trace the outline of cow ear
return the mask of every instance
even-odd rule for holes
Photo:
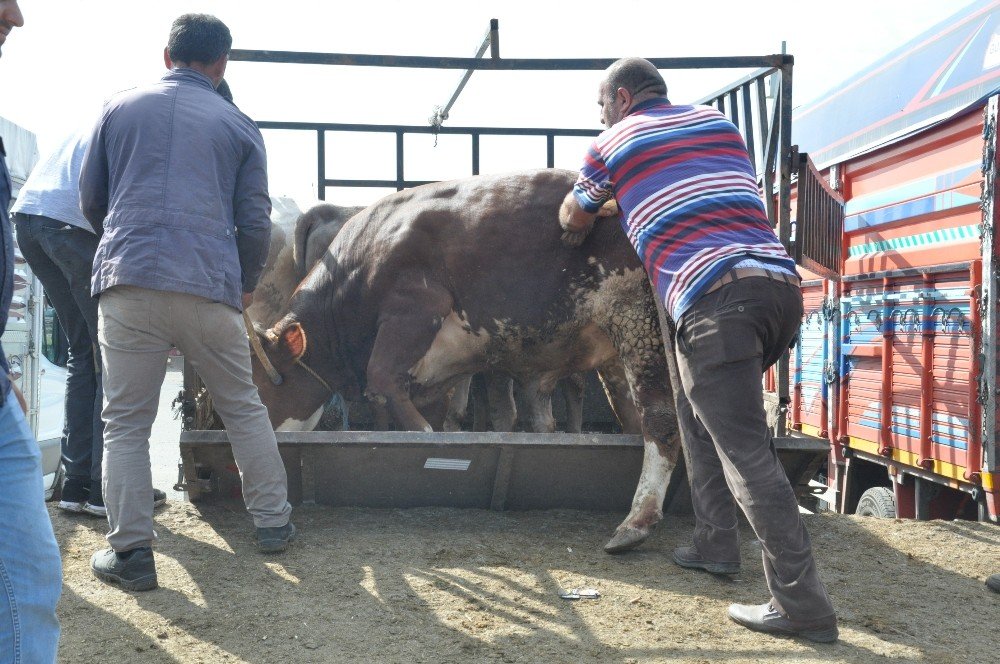
[[[303,356],[306,350],[306,335],[303,328],[298,322],[294,322],[284,328],[280,333],[280,340],[286,348],[293,360],[298,360]]]

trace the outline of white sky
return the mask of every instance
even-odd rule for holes
[[[0,59],[0,115],[37,133],[42,151],[64,133],[95,118],[104,99],[119,90],[157,80],[163,73],[162,51],[172,19],[191,10],[215,14],[231,27],[235,48],[464,57],[473,56],[493,17],[500,20],[500,56],[514,58],[759,55],[780,52],[782,39],[795,59],[793,92],[796,106],[810,101],[866,65],[970,3],[966,0],[716,0],[705,2],[666,0],[563,1],[383,0],[354,1],[274,0],[19,0],[27,24],[9,34]],[[461,76],[461,71],[288,65],[233,62],[226,73],[239,107],[257,120],[381,123],[425,125],[435,106],[446,103]],[[476,72],[454,108],[447,125],[600,128],[596,98],[600,72]],[[315,199],[315,135],[292,136],[290,132],[266,132],[272,193]],[[395,178],[394,138],[328,133],[327,177]],[[439,179],[470,174],[469,138],[442,136],[436,149],[430,136],[411,136],[406,143],[408,179]],[[481,172],[545,166],[544,138],[482,138]],[[663,71],[673,102],[692,101],[725,85],[748,72],[703,70],[696,72]],[[556,166],[574,168],[579,166],[586,141],[565,140],[556,143]],[[340,191],[330,188],[328,201],[346,204],[368,203],[384,191]]]

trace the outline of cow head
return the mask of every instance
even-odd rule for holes
[[[280,431],[300,431],[313,429],[322,414],[324,406],[334,393],[343,391],[345,374],[327,344],[320,343],[320,338],[311,339],[300,322],[286,318],[269,330],[254,329],[266,362],[255,351],[251,353],[253,377],[262,401],[267,408],[272,426]]]

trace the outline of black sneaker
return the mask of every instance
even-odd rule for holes
[[[733,575],[739,573],[740,569],[740,561],[726,562],[711,561],[706,559],[701,556],[696,547],[692,546],[678,547],[673,553],[672,560],[678,565],[682,567],[694,569],[700,569],[716,575]]]
[[[61,498],[58,504],[58,508],[71,513],[80,513],[84,511],[84,506],[89,496],[90,492],[89,481],[83,482],[69,478],[64,481],[61,490]]]
[[[94,516],[103,518],[107,518],[107,511],[103,500],[103,496],[98,492],[96,494],[92,492],[90,497],[82,507],[81,512]]]
[[[289,543],[295,539],[296,531],[295,527],[290,520],[285,526],[279,527],[257,527],[257,541],[258,550],[265,553],[276,553],[285,551],[288,547]]]
[[[987,587],[996,592],[1000,593],[1000,574],[994,574],[986,579],[985,583]]]
[[[141,547],[125,552],[119,553],[110,548],[98,551],[92,556],[91,563],[92,570],[96,577],[108,583],[117,583],[127,590],[136,591],[143,591],[155,589],[158,585],[153,552],[150,547]]]
[[[93,496],[77,511],[96,516],[106,518],[107,512],[102,496]],[[153,507],[155,508],[165,504],[167,500],[166,492],[153,488]]]

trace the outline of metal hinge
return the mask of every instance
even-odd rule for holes
[[[828,321],[836,320],[839,316],[839,304],[837,298],[833,297],[829,297],[823,299],[822,311],[823,317]]]
[[[836,382],[837,376],[836,365],[834,361],[828,361],[825,366],[824,371],[824,379],[827,384],[832,384]]]

